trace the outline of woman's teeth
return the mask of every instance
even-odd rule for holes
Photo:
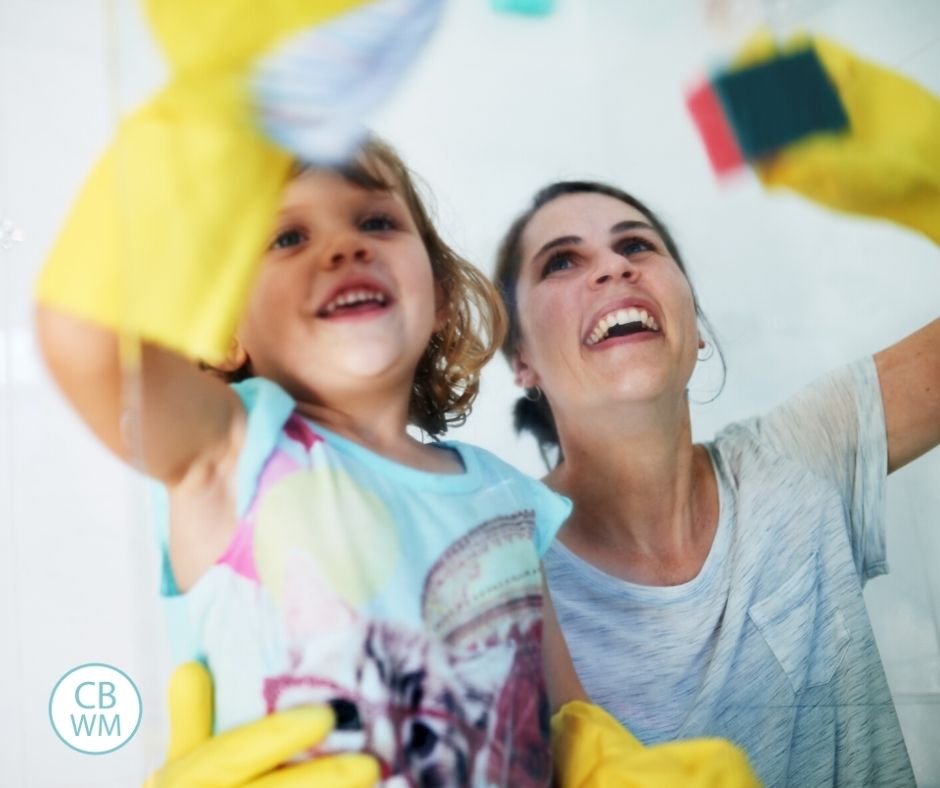
[[[384,306],[387,301],[387,297],[382,292],[371,290],[355,290],[345,292],[341,294],[326,305],[321,311],[321,316],[328,316],[333,313],[336,309],[343,307],[347,307],[361,303],[373,302]]]
[[[600,319],[586,341],[587,346],[594,345],[608,337],[612,328],[619,325],[626,326],[632,324],[638,324],[636,330],[660,331],[657,321],[644,309],[631,307],[614,311]]]

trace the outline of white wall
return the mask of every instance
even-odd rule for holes
[[[770,8],[781,30],[795,22],[822,31],[940,92],[940,6],[933,0],[845,0],[838,2],[731,0],[560,0],[557,14],[542,21],[494,15],[485,0],[452,0],[442,29],[406,87],[376,123],[429,183],[437,198],[441,224],[456,246],[488,271],[500,234],[538,186],[562,176],[589,176],[618,183],[658,208],[678,238],[707,312],[720,333],[729,364],[728,386],[716,402],[695,409],[696,436],[704,439],[726,422],[764,410],[819,373],[897,340],[940,313],[940,254],[926,240],[883,223],[837,216],[788,195],[767,195],[747,176],[729,188],[716,185],[683,106],[682,89]],[[157,574],[144,486],[96,445],[64,405],[35,358],[29,320],[30,285],[89,165],[107,142],[119,109],[131,106],[162,80],[163,68],[129,0],[0,0],[0,221],[9,216],[25,234],[25,241],[0,253],[0,707],[0,785],[33,788],[134,785],[161,756],[164,733],[162,698],[167,662],[156,593]],[[940,625],[940,523],[940,453],[936,451],[890,479],[888,543],[892,572],[865,591],[919,782],[940,786]],[[135,741],[114,755],[95,758],[68,750],[52,733],[46,710],[52,685],[67,669],[87,661],[105,661],[127,670],[142,690],[145,718]],[[535,447],[512,437],[508,410],[516,392],[500,359],[489,367],[474,417],[456,436],[484,445],[535,475],[542,472]],[[732,9],[724,26],[706,23],[705,8]],[[714,370],[705,369],[692,388],[706,399]]]

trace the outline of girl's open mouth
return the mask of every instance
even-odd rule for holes
[[[383,312],[390,307],[392,300],[388,294],[381,290],[368,286],[344,288],[317,311],[316,316],[325,319],[366,316]]]

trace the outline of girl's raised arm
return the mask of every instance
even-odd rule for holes
[[[194,472],[210,472],[237,451],[245,414],[236,394],[221,381],[200,370],[193,362],[149,343],[142,343],[138,377],[122,368],[118,336],[110,330],[41,304],[36,312],[38,341],[48,366],[70,403],[99,439],[116,454],[149,475],[173,487]],[[136,403],[125,396],[124,387],[139,385],[139,399]]]

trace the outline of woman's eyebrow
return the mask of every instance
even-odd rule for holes
[[[534,261],[546,252],[556,247],[577,244],[581,243],[583,239],[578,236],[562,236],[554,239],[544,244],[532,258]]]
[[[611,227],[610,232],[613,235],[621,232],[638,229],[647,230],[659,235],[654,227],[646,222],[634,220],[626,220],[621,222],[620,222]]]

